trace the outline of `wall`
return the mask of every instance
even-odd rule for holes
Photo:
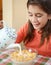
[[[27,0],[3,0],[3,20],[5,20],[9,26],[15,28],[17,30],[26,22],[27,18],[26,19],[27,15],[27,10],[26,6]]]
[[[3,20],[6,21],[7,24],[11,27],[12,27],[12,21],[13,17],[12,19],[13,16],[12,7],[13,9],[12,4],[12,0],[2,0],[3,8]]]
[[[0,20],[2,20],[2,0],[0,0]]]
[[[14,28],[18,29],[17,30],[26,22],[27,18],[26,19],[27,14],[27,10],[26,6],[27,0],[13,0],[14,5],[13,6],[13,22],[12,23]]]
[[[2,10],[2,0],[0,0],[0,10]]]

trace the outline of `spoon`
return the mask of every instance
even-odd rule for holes
[[[19,54],[21,55],[22,54],[21,51],[21,46],[22,45],[13,43],[11,44],[4,49],[7,51],[3,51],[3,54],[8,52],[11,51],[13,51],[15,47],[16,48],[19,48]],[[13,50],[11,50],[11,49],[12,49]]]
[[[9,49],[17,47],[20,48],[21,47],[20,44],[17,44],[13,43],[11,44],[5,48],[8,49]]]

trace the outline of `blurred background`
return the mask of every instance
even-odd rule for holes
[[[20,30],[18,29],[26,22],[28,17],[27,14],[27,7],[26,6],[27,0],[0,0],[0,20],[4,20],[8,25],[9,26],[15,28],[16,30]]]

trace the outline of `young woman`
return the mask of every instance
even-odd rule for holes
[[[28,0],[27,5],[28,14],[29,18],[28,16],[28,22],[23,26],[22,27],[17,33],[18,37],[17,35],[16,43],[20,43],[22,40],[24,43],[25,47],[35,49],[39,52],[37,53],[44,56],[48,56],[51,57],[51,0]]]

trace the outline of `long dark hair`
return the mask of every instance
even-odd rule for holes
[[[36,5],[40,6],[43,10],[44,11],[48,14],[50,14],[51,16],[51,0],[28,0],[27,5],[27,9],[29,6],[30,5]],[[42,28],[42,33],[41,37],[40,46],[42,45],[46,37],[47,41],[49,40],[49,36],[51,35],[51,20],[48,20],[47,25],[46,23],[45,27]],[[33,31],[34,31],[33,24],[32,26],[31,21],[28,21],[29,26],[28,29],[27,34],[24,40],[24,42],[27,42],[32,40],[34,36]]]

